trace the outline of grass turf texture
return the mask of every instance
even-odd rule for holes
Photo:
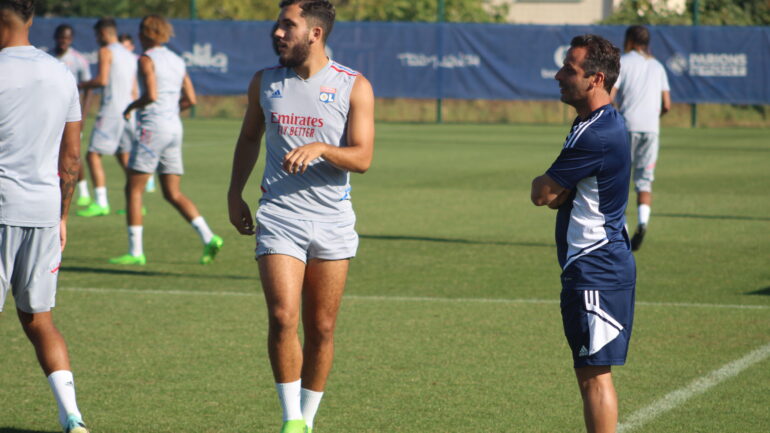
[[[583,429],[579,397],[561,327],[558,304],[559,284],[553,237],[554,212],[529,204],[529,181],[544,171],[560,150],[567,126],[379,125],[374,167],[365,176],[351,176],[362,246],[352,266],[338,326],[336,363],[316,423],[316,432],[577,432]],[[280,413],[265,349],[266,321],[251,239],[239,236],[228,223],[225,197],[238,121],[188,120],[186,124],[184,189],[226,244],[214,264],[204,267],[196,263],[203,249],[193,229],[156,193],[146,194],[145,249],[149,265],[139,268],[107,265],[106,259],[127,252],[124,219],[118,216],[87,219],[71,216],[55,317],[70,347],[81,409],[94,432],[278,432]],[[638,255],[637,315],[628,365],[614,369],[620,401],[620,422],[663,396],[770,342],[770,216],[767,130],[664,130],[650,230]],[[767,407],[770,390],[770,363],[767,359],[633,431],[643,432],[764,431],[770,423]],[[0,433],[56,432],[55,404],[9,301],[0,319],[0,403]],[[122,182],[115,162],[106,160],[112,209],[123,207]],[[256,207],[260,173],[254,172],[245,198]],[[671,303],[726,304],[758,307],[744,308],[675,305]],[[627,212],[630,228],[636,223],[633,207]]]

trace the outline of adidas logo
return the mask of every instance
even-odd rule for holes
[[[589,353],[586,347],[584,346],[582,346],[579,352],[578,356],[581,357],[585,357],[589,355]]]
[[[282,95],[280,89],[278,89],[274,91],[270,97],[271,98],[282,98]]]

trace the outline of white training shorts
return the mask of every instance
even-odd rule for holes
[[[9,287],[11,288],[17,309],[31,314],[50,311],[55,305],[55,299],[58,273],[61,260],[61,246],[59,226],[42,228],[34,228],[0,225],[0,311],[2,311]]]
[[[134,134],[135,122],[133,117],[128,121],[122,116],[115,117],[111,116],[98,116],[92,132],[88,151],[104,155],[113,155],[119,153],[126,153],[130,152]]]
[[[631,144],[631,149],[633,161],[633,179],[636,192],[651,192],[654,179],[654,172],[658,156],[659,146],[658,134],[645,132],[629,132],[629,140]]]
[[[359,238],[355,230],[355,217],[349,220],[337,222],[322,222],[296,219],[279,216],[265,212],[259,210],[256,215],[257,227],[257,235],[256,258],[266,255],[280,254],[294,257],[306,263],[311,259],[330,260],[343,260],[355,257],[357,250]]]
[[[145,173],[152,173],[182,175],[184,172],[182,158],[182,139],[183,133],[181,128],[157,129],[140,128],[138,131],[139,135],[131,150],[128,164],[128,168],[135,171]]]

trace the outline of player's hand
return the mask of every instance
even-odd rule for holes
[[[285,171],[291,174],[304,174],[311,162],[322,156],[327,145],[319,142],[315,142],[307,145],[296,148],[287,153],[284,157],[282,166]]]
[[[131,108],[130,106],[123,112],[123,116],[125,120],[129,120],[130,118]]]
[[[239,196],[228,196],[228,206],[230,222],[237,230],[241,235],[255,235],[255,227],[253,218],[248,204]]]
[[[564,189],[558,194],[556,198],[550,202],[546,205],[551,209],[558,209],[569,197],[572,191],[568,189]]]
[[[67,238],[67,228],[66,221],[62,220],[61,222],[60,220],[60,238],[61,250],[63,253],[66,244]]]

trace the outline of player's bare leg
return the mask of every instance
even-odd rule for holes
[[[160,174],[160,181],[164,198],[173,206],[177,209],[182,216],[189,222],[201,215],[197,208],[189,198],[181,192],[180,186],[181,180],[181,176],[172,174]]]
[[[577,379],[583,401],[584,415],[587,433],[616,433],[618,413],[617,397],[611,375],[611,366],[587,366],[575,369]]]
[[[285,255],[264,255],[259,258],[259,271],[268,311],[268,351],[273,372],[276,383],[287,383],[296,381],[300,379],[303,361],[302,349],[297,331],[299,323],[303,281],[306,267],[303,262],[293,257]]]
[[[103,167],[101,155],[95,152],[88,152],[86,157],[87,163],[91,176],[92,182],[95,188],[100,187],[104,187],[106,184],[106,179]]]
[[[50,375],[52,372],[62,370],[70,370],[70,364],[66,344],[62,335],[54,325],[51,312],[36,313],[34,314],[25,312],[21,310],[17,310],[18,315],[22,328],[35,349],[38,360],[42,369],[46,376]]]
[[[91,217],[108,215],[110,211],[109,205],[107,199],[106,180],[101,155],[95,152],[88,152],[86,158],[88,167],[91,175],[95,196],[95,201],[91,203],[89,207],[83,210],[77,212],[77,216]]]
[[[303,300],[304,358],[302,369],[302,384],[304,388],[316,391],[323,391],[332,365],[334,353],[334,334],[337,316],[344,291],[349,265],[349,260],[326,261],[314,259],[308,263],[305,275],[303,294]]]
[[[127,172],[126,194],[127,214],[127,222],[128,226],[143,226],[143,221],[142,208],[144,188],[148,180],[153,174],[134,171],[129,169]]]

